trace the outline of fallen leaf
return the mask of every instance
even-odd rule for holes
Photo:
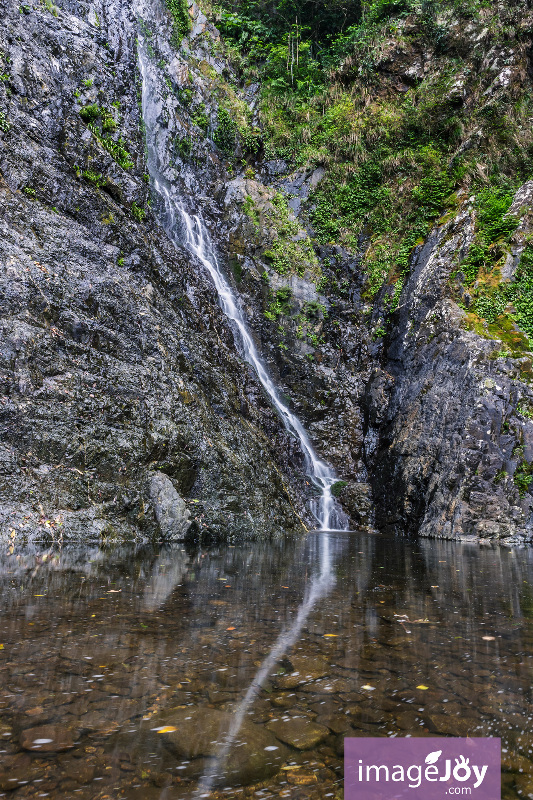
[[[108,590],[108,593],[118,593],[122,591],[123,590]]]
[[[495,641],[496,637],[492,636],[484,636],[483,635],[482,640],[489,641]]]
[[[324,634],[324,638],[336,638],[340,635],[334,634]]]
[[[363,690],[372,691],[376,688],[368,684],[366,684],[361,687]]]
[[[237,628],[233,627],[229,627],[225,629],[228,631],[233,631]]]
[[[416,687],[416,688],[420,690],[428,690],[429,688],[428,686],[421,684]]]
[[[4,649],[4,645],[2,644],[0,644],[0,650]]]
[[[178,729],[177,728],[173,726],[166,726],[161,728],[155,729],[158,733],[162,734],[163,733],[174,732]]]

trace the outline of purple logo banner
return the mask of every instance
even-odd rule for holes
[[[501,740],[497,738],[444,738],[345,738],[345,800],[447,800],[451,797],[461,796],[475,800],[501,800]]]

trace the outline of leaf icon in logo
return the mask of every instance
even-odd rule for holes
[[[440,751],[435,751],[431,753],[426,757],[425,762],[427,764],[433,764],[437,762],[442,753],[442,750],[438,750]]]

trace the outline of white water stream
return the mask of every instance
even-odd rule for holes
[[[237,343],[245,360],[251,365],[270,400],[280,416],[287,430],[298,439],[305,459],[306,473],[321,494],[318,502],[310,504],[310,509],[317,521],[320,530],[345,529],[345,516],[334,501],[331,488],[336,481],[334,470],[318,457],[304,428],[300,421],[281,400],[277,389],[267,371],[246,324],[244,316],[237,299],[219,265],[205,225],[199,215],[191,216],[185,209],[182,202],[161,169],[156,140],[161,110],[161,102],[156,82],[156,75],[140,39],[139,62],[142,79],[142,105],[147,147],[147,165],[153,187],[163,206],[162,221],[168,235],[177,244],[184,245],[200,262],[208,272],[216,288],[222,309],[231,322],[238,339]]]

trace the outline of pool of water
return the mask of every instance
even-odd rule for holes
[[[436,541],[411,542],[360,533],[317,533],[300,541],[195,550],[179,545],[162,548],[133,546],[99,547],[27,548],[0,555],[0,797],[171,800],[182,798],[342,798],[344,736],[501,736],[503,749],[503,798],[533,797],[533,552]]]

